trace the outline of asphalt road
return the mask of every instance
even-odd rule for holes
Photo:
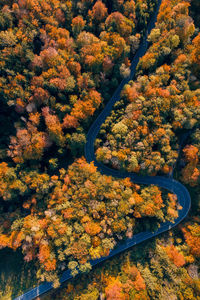
[[[157,14],[162,0],[158,0],[158,4],[157,9],[152,17],[148,27],[147,32],[135,55],[130,68],[131,70],[130,76],[122,81],[116,90],[114,94],[105,107],[91,126],[88,132],[86,145],[85,148],[85,156],[88,163],[93,161],[101,173],[106,175],[110,175],[117,178],[123,178],[130,177],[134,183],[151,185],[152,184],[162,188],[164,188],[177,195],[178,201],[182,209],[178,210],[179,214],[173,223],[171,222],[167,222],[161,223],[159,229],[154,232],[142,232],[135,235],[131,238],[120,244],[110,252],[109,256],[90,261],[91,265],[94,266],[130,248],[131,247],[169,230],[181,222],[187,215],[190,209],[191,201],[190,194],[184,185],[172,178],[168,178],[160,176],[150,177],[152,176],[140,176],[134,173],[124,172],[112,169],[96,161],[94,147],[94,143],[101,126],[111,111],[116,101],[120,100],[120,94],[125,84],[126,84],[134,77],[136,68],[140,57],[144,55],[148,47],[147,37],[151,30],[155,25]],[[52,283],[44,283],[30,290],[15,299],[16,300],[31,300],[49,291],[53,288]],[[61,284],[72,278],[69,269],[62,274],[60,281]]]

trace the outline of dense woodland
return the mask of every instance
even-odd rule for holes
[[[93,300],[104,299],[113,300],[117,299],[122,300],[131,299],[144,300],[157,299],[162,300],[166,299],[197,300],[199,299],[200,288],[197,262],[200,254],[199,250],[194,245],[195,242],[199,242],[197,236],[199,236],[198,221],[192,225],[185,224],[188,233],[183,235],[183,230],[179,228],[169,234],[165,234],[160,238],[155,239],[137,246],[106,263],[91,272],[87,275],[83,275],[81,279],[77,278],[66,285],[66,287],[50,296],[44,298],[45,300],[56,299],[68,299],[85,300],[89,299]],[[190,245],[193,240],[193,247]]]
[[[199,90],[200,86],[199,77],[200,58],[199,53],[200,40],[199,29],[200,24],[197,12],[200,8],[200,2],[196,1],[187,2],[163,0],[159,13],[157,25],[149,37],[151,45],[147,53],[138,65],[138,71],[137,80],[131,82],[124,88],[121,101],[117,103],[111,115],[106,121],[96,142],[98,159],[114,168],[145,174],[169,174],[175,166],[174,177],[183,182],[189,190],[192,198],[192,207],[187,219],[175,229],[152,241],[146,242],[115,258],[90,273],[89,277],[83,276],[84,280],[72,281],[62,290],[58,293],[52,295],[57,299],[75,299],[79,300],[94,299],[123,299],[168,299],[193,300],[200,299],[199,263],[200,253],[200,184],[200,141],[199,116]],[[174,49],[170,47],[170,38],[177,39],[178,35],[179,43]],[[166,58],[163,54],[159,57],[160,51],[165,51],[168,46],[168,53]],[[180,150],[178,164],[173,166]],[[178,149],[182,143],[182,149]],[[149,57],[153,58],[150,63]]]
[[[82,154],[87,129],[96,110],[109,98],[121,79],[129,70],[130,58],[135,52],[157,1],[152,0],[140,1],[113,1],[111,6],[110,1],[61,1],[53,0],[37,1],[20,0],[18,1],[5,1],[1,4],[0,27],[1,31],[0,36],[1,52],[0,56],[1,66],[0,92],[2,101],[1,110],[4,115],[1,119],[1,160],[11,160],[21,168],[36,167],[43,170],[47,168],[57,170],[68,158]],[[9,118],[10,126],[5,126],[5,119]]]
[[[188,14],[188,7],[189,3],[178,1],[176,6],[165,1],[161,8],[156,28],[154,28],[148,38],[150,44],[150,48],[140,61],[137,67],[137,80],[129,82],[124,88],[121,95],[121,100],[114,106],[116,107],[112,114],[102,126],[100,133],[100,139],[97,140],[97,159],[111,165],[115,168],[128,170],[130,172],[138,172],[146,174],[155,175],[161,173],[167,174],[171,172],[177,159],[181,141],[186,133],[190,130],[199,126],[200,120],[200,109],[199,100],[200,96],[199,65],[199,55],[198,48],[200,44],[200,35],[195,28],[194,22]],[[198,153],[192,147],[189,151],[194,151],[194,155]],[[199,177],[199,173],[196,169],[196,176]]]
[[[23,174],[21,180],[12,180],[9,186],[5,184],[5,190],[1,189],[1,195],[8,198],[13,190],[23,193],[23,196],[32,194],[23,203],[24,214],[18,209],[12,212],[4,212],[1,217],[1,247],[22,248],[25,261],[30,261],[37,258],[40,265],[38,272],[38,277],[54,282],[55,286],[59,285],[57,274],[68,267],[72,270],[72,274],[76,275],[79,270],[85,272],[91,269],[89,259],[93,259],[108,255],[115,245],[124,238],[132,237],[133,233],[140,232],[144,226],[140,226],[140,219],[144,217],[148,218],[144,227],[152,229],[161,221],[174,219],[178,215],[177,210],[176,196],[170,193],[162,192],[155,186],[150,186],[143,188],[137,185],[134,186],[128,178],[123,180],[115,180],[110,177],[104,176],[97,172],[93,164],[87,164],[84,159],[79,159],[69,167],[67,172],[61,168],[59,176],[51,176],[34,172]],[[5,165],[1,173],[1,186],[4,186],[5,180],[12,179],[13,171]]]
[[[0,93],[1,97],[0,120],[0,237],[0,251],[20,251],[24,257],[22,269],[30,268],[40,281],[53,281],[55,288],[59,286],[59,274],[68,267],[72,274],[91,272],[71,282],[62,290],[53,294],[54,299],[106,300],[147,299],[200,299],[200,284],[198,274],[200,251],[199,187],[200,169],[200,98],[200,20],[197,12],[200,8],[199,0],[163,0],[159,12],[156,26],[148,37],[150,48],[138,64],[136,77],[124,87],[120,100],[102,127],[96,142],[96,155],[98,160],[115,168],[150,175],[163,174],[167,177],[175,169],[174,176],[188,187],[192,197],[192,207],[190,215],[185,222],[172,232],[138,246],[91,271],[90,259],[106,256],[120,242],[143,230],[155,230],[163,220],[173,221],[179,214],[176,196],[155,186],[140,186],[131,182],[129,178],[120,180],[100,174],[94,165],[86,162],[83,151],[89,126],[108,100],[122,79],[128,76],[130,63],[145,33],[148,21],[156,7],[157,0],[116,0],[112,1],[74,0],[2,0],[0,6]],[[9,294],[5,287],[1,269],[0,297],[7,299],[14,293],[14,283],[10,281]]]

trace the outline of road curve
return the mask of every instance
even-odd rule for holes
[[[182,209],[179,210],[179,214],[173,223],[171,222],[167,222],[161,223],[159,229],[154,232],[141,232],[128,239],[112,250],[108,256],[98,259],[90,261],[91,265],[94,266],[126,250],[131,247],[160,234],[171,229],[173,227],[180,223],[187,215],[190,209],[191,203],[190,195],[186,187],[179,182],[173,179],[160,176],[150,177],[152,176],[140,176],[134,173],[124,172],[112,169],[96,161],[94,147],[94,143],[98,133],[102,124],[110,113],[116,101],[120,100],[120,94],[125,84],[126,84],[134,77],[137,64],[139,60],[145,53],[148,47],[147,35],[148,36],[155,24],[161,1],[162,0],[158,0],[157,8],[150,20],[147,30],[147,32],[136,53],[130,67],[130,76],[122,81],[109,101],[103,110],[98,116],[91,126],[88,132],[85,148],[85,156],[88,163],[93,161],[101,173],[106,175],[110,175],[117,178],[124,178],[129,177],[134,183],[143,184],[153,184],[161,188],[164,188],[177,195],[178,201]],[[28,291],[22,295],[13,300],[31,300],[49,291],[53,288],[52,283],[44,283]],[[69,269],[62,274],[60,281],[61,284],[72,278],[73,278]]]

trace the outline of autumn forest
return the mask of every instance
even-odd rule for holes
[[[200,36],[200,0],[162,0],[158,10],[156,25],[147,35],[147,28],[158,7],[159,0],[0,0],[0,225],[0,300],[12,299],[43,282],[53,282],[53,289],[40,299],[108,300],[200,300],[199,260],[200,256]],[[94,144],[96,162],[119,173],[128,172],[141,176],[160,176],[178,181],[186,187],[191,197],[191,208],[185,220],[171,230],[134,246],[92,269],[91,261],[108,256],[111,251],[140,232],[156,232],[164,222],[174,223],[181,210],[177,195],[166,189],[153,184],[139,184],[127,176],[120,178],[103,174],[94,162],[88,162],[85,155],[85,147],[89,129],[97,117],[106,106],[123,79],[129,78],[131,64],[140,47],[146,40],[148,44],[147,52],[139,59],[133,78],[124,85],[120,94],[110,113],[102,124]],[[70,270],[72,278],[61,286],[59,279],[64,270]]]

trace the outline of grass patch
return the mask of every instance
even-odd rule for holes
[[[7,300],[12,299],[22,294],[29,289],[35,286],[39,283],[36,277],[36,268],[33,262],[26,263],[23,258],[23,254],[19,251],[14,252],[13,250],[6,248],[0,251],[1,260],[0,261],[0,300]]]

